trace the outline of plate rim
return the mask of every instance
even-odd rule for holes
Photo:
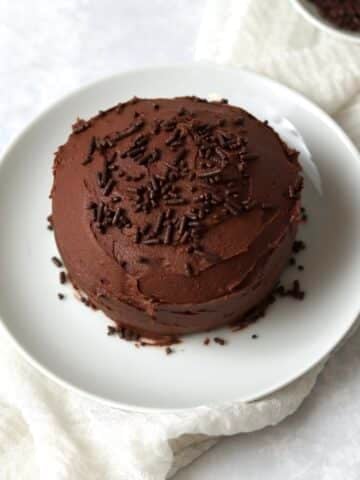
[[[302,0],[290,0],[295,9],[308,21],[314,26],[323,31],[331,35],[348,42],[356,43],[360,43],[360,33],[352,32],[348,30],[342,30],[333,25],[320,17],[313,15],[303,4]]]
[[[302,94],[285,85],[266,76],[249,70],[240,66],[222,65],[206,61],[178,64],[168,64],[126,70],[98,78],[94,81],[85,84],[73,90],[54,101],[31,119],[25,127],[13,136],[0,155],[0,176],[2,167],[19,141],[31,131],[34,126],[55,109],[60,107],[62,103],[67,101],[81,93],[93,88],[102,83],[126,76],[136,75],[149,72],[158,72],[177,69],[185,70],[202,69],[210,69],[218,71],[232,71],[236,73],[242,72],[278,89],[284,90],[294,98],[306,105],[307,109],[318,116],[330,127],[335,130],[343,142],[352,154],[360,160],[360,154],[356,146],[338,123],[319,106]],[[168,413],[185,412],[206,406],[201,405],[178,408],[174,407],[157,407],[129,404],[107,398],[81,388],[52,371],[42,363],[36,359],[32,355],[11,332],[7,324],[0,314],[0,327],[12,344],[24,359],[40,373],[65,389],[69,389],[86,398],[111,407],[131,412]],[[360,313],[360,300],[354,317],[344,329],[342,333],[334,344],[328,348],[316,359],[298,371],[295,375],[291,375],[269,388],[248,399],[243,400],[234,398],[227,401],[248,403],[257,401],[282,389],[299,379],[322,362],[343,340],[353,327]],[[221,403],[210,403],[206,407],[216,407]]]

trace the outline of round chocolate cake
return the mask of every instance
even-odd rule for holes
[[[266,302],[289,259],[300,216],[300,194],[303,182],[297,152],[289,148],[270,127],[240,108],[228,105],[226,101],[211,102],[195,97],[185,97],[170,99],[141,99],[136,98],[100,113],[89,121],[78,120],[66,144],[59,148],[54,161],[54,182],[52,192],[52,218],[57,244],[73,285],[131,337],[139,335],[155,339],[208,330],[227,324],[245,322],[248,314]]]

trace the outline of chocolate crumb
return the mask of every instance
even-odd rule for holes
[[[290,297],[296,300],[303,300],[305,297],[305,293],[301,288],[299,280],[294,280],[291,288],[286,289],[284,286],[280,285],[274,290],[274,294],[279,296],[282,297]]]
[[[295,240],[297,241],[294,241],[292,249],[293,253],[297,254],[298,253],[306,248],[306,245],[304,241],[300,240]]]
[[[222,346],[226,345],[227,342],[222,338],[220,337],[214,337],[214,342]]]
[[[258,335],[256,334],[252,334],[251,338],[253,339],[257,339],[258,337]]]
[[[209,345],[211,340],[210,339],[209,337],[208,337],[204,339],[203,344],[207,346]]]
[[[174,351],[171,347],[167,346],[169,347],[166,347],[166,354],[169,355],[173,353]]]
[[[65,295],[61,293],[58,293],[57,295],[59,299],[59,300],[63,300],[65,297]]]
[[[107,335],[111,336],[116,334],[117,332],[117,328],[113,326],[109,325],[107,327]]]

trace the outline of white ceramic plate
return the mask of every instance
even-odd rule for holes
[[[84,88],[67,97],[52,107],[30,125],[8,149],[0,165],[0,314],[7,330],[26,357],[43,372],[66,386],[71,386],[115,406],[131,409],[179,409],[240,399],[246,401],[253,400],[271,392],[297,378],[322,359],[339,341],[351,327],[360,309],[359,287],[360,283],[360,164],[357,151],[341,129],[323,112],[303,97],[280,85],[262,77],[236,68],[196,65],[185,67],[160,68],[121,74]],[[322,178],[323,195],[319,196],[310,184],[306,181],[305,202],[311,219],[298,235],[310,245],[298,258],[305,267],[303,274],[293,269],[286,272],[289,279],[300,278],[308,293],[304,303],[286,299],[274,305],[264,319],[242,331],[233,334],[226,329],[215,333],[229,340],[228,346],[203,345],[204,334],[187,337],[173,355],[166,356],[163,349],[153,347],[138,349],[132,344],[106,335],[107,321],[102,313],[91,311],[73,298],[70,287],[60,289],[57,270],[49,260],[57,252],[52,233],[47,231],[45,218],[50,212],[49,192],[52,181],[51,169],[54,151],[67,137],[72,122],[77,116],[88,117],[101,109],[133,96],[171,96],[189,94],[205,96],[210,92],[216,92],[260,116],[264,105],[271,105],[298,128],[312,152]],[[66,292],[67,300],[61,302],[56,298],[59,291]],[[255,340],[250,337],[254,332],[260,337]]]
[[[339,29],[332,23],[326,20],[320,13],[316,6],[312,3],[307,0],[290,0],[296,9],[309,21],[314,25],[324,31],[344,40],[360,43],[360,33],[347,30]]]

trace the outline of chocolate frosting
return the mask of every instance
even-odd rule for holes
[[[179,334],[213,328],[242,318],[245,313],[263,301],[273,288],[289,257],[299,218],[302,178],[296,152],[288,148],[271,128],[242,109],[220,102],[208,102],[193,96],[171,99],[134,99],[100,113],[89,121],[78,120],[66,144],[58,148],[54,164],[54,182],[52,192],[54,230],[58,246],[72,282],[118,324],[151,337]]]

